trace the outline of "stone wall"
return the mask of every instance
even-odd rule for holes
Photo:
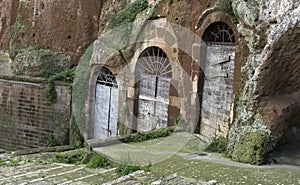
[[[33,80],[26,79],[26,82],[0,78],[0,147],[8,150],[12,150],[28,148],[41,147],[46,145],[49,136],[53,135],[59,144],[68,144],[69,136],[70,105],[71,96],[67,85],[56,85],[57,99],[56,104],[50,105],[45,104],[45,84],[41,83],[43,81],[39,80],[35,82],[28,82]]]

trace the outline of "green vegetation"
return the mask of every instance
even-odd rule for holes
[[[148,4],[147,0],[135,0],[135,1],[131,3],[124,7],[125,8],[116,13],[108,13],[107,17],[106,17],[109,23],[108,25],[110,29],[111,28],[112,28],[135,21],[136,15],[142,11],[147,8]]]
[[[162,162],[154,164],[151,168],[151,173],[158,177],[166,177],[176,173],[177,175],[196,179],[207,182],[213,179],[219,182],[217,183],[220,184],[236,185],[245,184],[297,184],[299,179],[299,170],[295,170],[291,169],[289,170],[281,168],[271,168],[267,167],[265,168],[251,167],[251,168],[241,165],[241,167],[228,165],[225,160],[223,164],[217,163],[204,160],[187,160],[177,155],[175,155]]]
[[[262,131],[258,131],[250,133],[240,136],[239,142],[235,144],[234,149],[231,156],[233,160],[240,162],[248,163],[256,165],[260,165],[266,162],[267,154],[266,148],[268,148],[269,141],[268,140],[269,136],[267,132],[260,130]]]
[[[97,153],[90,152],[84,149],[78,149],[76,150],[58,153],[56,153],[55,158],[52,160],[55,162],[70,164],[81,165],[85,164],[87,168],[108,168],[113,166],[114,164],[115,163],[108,159],[104,156]]]
[[[70,140],[71,145],[77,149],[85,147],[84,146],[84,139],[78,127],[77,123],[76,123],[74,118],[72,118],[71,123],[70,137],[71,141]]]
[[[10,51],[10,55],[12,59],[11,67],[15,74],[20,75],[26,75],[36,77],[41,77],[48,78],[53,75],[61,72],[67,69],[71,62],[71,58],[63,53],[53,51],[49,49],[45,49],[38,45],[34,45],[28,46],[26,45],[16,44],[11,46]]]
[[[218,137],[217,137],[213,139],[213,140],[207,148],[206,150],[211,152],[224,153],[226,152],[226,147],[227,145],[226,138],[222,136]]]
[[[6,150],[2,149],[0,149],[0,154],[6,153]]]
[[[50,135],[49,136],[47,140],[46,146],[49,147],[59,146],[58,145],[58,144],[57,140],[56,140],[54,135],[52,134]]]
[[[189,123],[185,120],[181,114],[180,114],[176,117],[178,118],[173,118],[174,122],[175,125],[179,127],[188,132],[191,132],[191,127]]]
[[[52,160],[55,162],[70,164],[81,165],[85,164],[87,168],[111,168],[116,167],[116,173],[121,176],[123,176],[138,170],[142,170],[149,171],[151,166],[151,164],[150,164],[146,167],[142,167],[133,163],[129,157],[125,160],[121,161],[123,162],[118,164],[110,160],[104,156],[100,154],[91,152],[89,152],[83,149],[79,149],[79,150],[70,151],[58,153],[56,154],[54,159]]]
[[[87,164],[90,160],[93,155],[94,154],[83,149],[81,149],[79,150],[68,151],[66,152],[56,153],[55,158],[53,160],[54,162],[70,164],[77,164],[75,165]]]
[[[146,166],[144,167],[140,166],[137,162],[133,162],[128,154],[127,158],[121,161],[121,163],[118,163],[116,167],[116,173],[120,176],[124,176],[139,170],[150,171],[151,166],[152,166],[151,162]]]
[[[146,132],[138,132],[134,134],[131,134],[127,139],[126,137],[125,142],[139,142],[143,141],[157,138],[164,137],[171,135],[172,131],[173,133],[175,129],[175,127],[166,127],[168,128],[163,128],[150,131]]]
[[[91,168],[106,168],[111,167],[113,163],[105,157],[99,154],[93,154],[93,155],[90,160],[87,164],[86,167]]]
[[[18,158],[20,157],[12,159],[4,160],[0,159],[0,166],[3,167],[12,167],[19,166],[19,165],[22,163],[20,162],[25,163],[21,161],[23,161],[22,158]],[[24,162],[30,162],[29,159],[26,161]]]
[[[142,169],[140,166],[136,165],[126,164],[121,163],[117,165],[116,170],[117,174],[120,176],[122,176],[127,175],[131,173]]]
[[[69,69],[64,71],[63,71],[59,73],[52,75],[47,81],[47,89],[45,94],[46,98],[46,103],[48,104],[52,104],[56,102],[56,96],[57,96],[55,88],[55,81],[63,81],[71,84],[73,82],[75,71],[75,69]]]

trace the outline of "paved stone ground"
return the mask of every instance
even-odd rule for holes
[[[36,184],[40,185],[53,184],[101,184],[112,185],[117,184],[121,185],[142,184],[164,184],[169,185],[176,184],[180,185],[191,184],[207,185],[220,184],[259,184],[263,185],[276,184],[295,185],[300,184],[300,167],[289,165],[275,165],[255,166],[233,162],[225,158],[221,154],[208,153],[202,150],[204,146],[195,135],[175,134],[168,138],[162,138],[139,143],[123,144],[122,143],[105,147],[101,147],[101,151],[107,155],[121,159],[130,156],[132,161],[139,163],[149,164],[149,159],[153,160],[152,166],[150,172],[146,172],[141,170],[122,177],[118,176],[114,168],[108,169],[92,169],[88,168],[83,165],[73,165],[56,163],[45,160],[54,156],[54,153],[46,153],[23,156],[14,156],[10,154],[0,154],[0,184]],[[156,161],[154,156],[168,156],[163,159],[159,157]],[[184,145],[180,145],[179,141],[184,142]],[[99,147],[94,150],[100,152]],[[181,147],[174,147],[175,144]]]
[[[111,177],[112,178],[117,176],[114,172],[114,169],[93,169],[85,168],[85,166],[79,165],[72,165],[53,163],[41,163],[36,161],[32,162],[27,162],[24,157],[19,166],[9,167],[0,167],[0,184],[20,184],[24,185],[29,184],[87,184],[100,184],[105,181],[109,181]]]
[[[8,162],[6,167],[4,166],[0,167],[0,184],[9,184],[13,185],[17,184],[22,185],[26,185],[31,184],[38,185],[59,184],[57,185],[78,184],[78,185],[93,184],[118,185],[145,184],[208,184],[197,180],[188,178],[177,175],[176,173],[164,178],[159,178],[150,172],[146,172],[142,170],[137,171],[123,177],[119,177],[115,172],[115,168],[107,169],[93,169],[87,168],[83,165],[73,165],[48,162],[42,162],[42,160],[30,159],[37,156],[15,157],[8,155],[1,155],[2,159],[6,158]],[[15,166],[9,166],[11,165],[17,165]]]

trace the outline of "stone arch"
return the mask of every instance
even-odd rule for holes
[[[237,40],[236,27],[229,18],[224,17],[220,12],[211,12],[208,14],[204,14],[199,20],[196,27],[197,28],[196,32],[202,39],[204,47],[202,47],[203,57],[200,59],[204,66],[202,70],[204,74],[203,79],[200,79],[202,86],[198,88],[202,91],[201,97],[200,126],[200,132],[206,141],[218,136],[226,136],[233,119],[233,115],[234,95],[237,89],[238,88],[234,88],[235,83],[239,83],[239,79],[235,76],[239,76],[239,73],[236,68],[236,42]]]
[[[118,121],[118,86],[117,79],[109,69],[103,66],[99,66],[94,75],[94,84],[92,88],[93,91],[92,96],[93,96],[91,124],[88,128],[89,128],[89,138],[104,139],[109,137],[113,137],[118,135],[118,125],[117,127]]]
[[[235,45],[235,36],[233,30],[225,23],[221,21],[218,21],[211,24],[206,28],[202,38],[205,43],[212,45],[212,44],[219,45]]]
[[[135,71],[136,77],[136,86],[137,94],[136,92],[137,99],[135,109],[136,107],[137,123],[137,130],[147,131],[152,130],[156,128],[163,128],[168,126],[168,120],[169,100],[170,88],[172,76],[172,66],[167,55],[161,48],[154,46],[145,49],[140,55],[137,62]]]

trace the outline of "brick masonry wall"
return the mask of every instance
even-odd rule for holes
[[[57,97],[56,103],[52,105],[47,105],[45,102],[45,98],[44,94],[46,89],[45,84],[39,83],[33,83],[0,79],[0,147],[9,150],[13,150],[46,146],[49,135],[54,135],[59,144],[68,144],[69,138],[70,103],[71,97],[68,86],[60,85],[56,85]]]

